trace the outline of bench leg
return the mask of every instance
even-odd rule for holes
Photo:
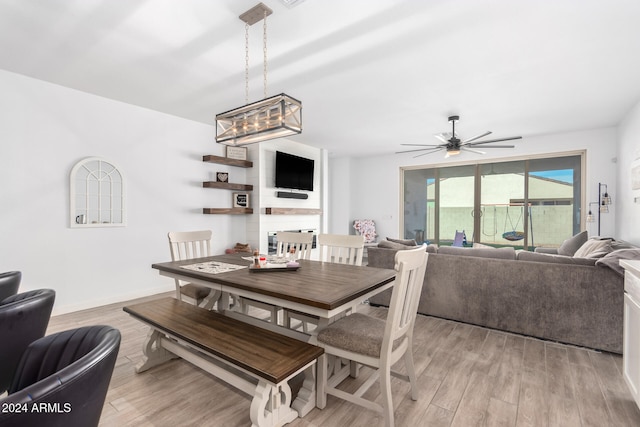
[[[318,360],[318,362],[305,369],[304,374],[305,378],[295,400],[291,406],[296,410],[300,417],[303,417],[316,407],[316,385],[317,381],[316,374],[316,366],[320,366],[319,364],[322,359],[322,355]]]
[[[160,344],[160,340],[165,336],[155,329],[151,328],[148,334],[147,338],[143,344],[144,359],[136,366],[136,372],[139,373],[143,372],[153,367],[161,364],[178,357],[165,349]]]
[[[251,403],[250,416],[252,423],[252,427],[278,427],[290,423],[298,417],[298,413],[290,408],[292,393],[287,381],[278,386],[270,385],[263,381],[259,381],[257,386]]]

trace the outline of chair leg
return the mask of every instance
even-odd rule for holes
[[[380,369],[380,387],[382,402],[383,414],[385,421],[385,427],[394,427],[394,410],[392,400],[391,387],[391,383],[390,366],[383,364]]]
[[[326,353],[321,355],[318,359],[317,364],[317,377],[316,404],[319,409],[324,409],[326,406],[327,395],[326,391],[328,375],[328,357]]]
[[[411,399],[415,401],[418,400],[418,394],[417,379],[416,375],[413,360],[413,355],[410,346],[405,353],[404,357],[405,361],[406,370],[408,375],[411,389]]]

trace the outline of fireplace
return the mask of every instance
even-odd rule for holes
[[[277,231],[268,232],[268,255],[275,255],[277,250]],[[317,229],[300,229],[296,230],[281,230],[279,231],[288,232],[313,233],[313,237],[312,248],[316,248],[317,234]]]

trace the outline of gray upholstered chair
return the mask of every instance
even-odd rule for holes
[[[2,347],[0,354],[0,394],[9,388],[20,359],[28,345],[34,341],[44,336],[48,325],[55,298],[55,291],[48,289],[41,289],[10,296],[0,302],[0,340]]]
[[[411,385],[411,399],[417,400],[417,385],[412,353],[412,339],[419,298],[424,278],[428,255],[424,246],[409,250],[397,251],[395,268],[397,273],[386,321],[359,313],[354,313],[339,320],[318,331],[317,339],[318,345],[324,348],[325,352],[318,362],[318,407],[322,409],[326,404],[326,394],[330,394],[362,406],[382,413],[387,427],[394,426],[394,418],[391,391],[391,375],[409,381]],[[376,369],[369,380],[364,381],[358,390],[351,394],[337,388],[338,384],[352,372],[349,364],[328,379],[328,359],[331,355],[334,364],[343,358]],[[380,378],[381,404],[362,397],[367,389],[375,382],[376,376]],[[392,372],[391,367],[402,358],[404,359],[407,375]]]
[[[21,271],[11,271],[9,272],[0,273],[0,301],[1,301],[10,296],[17,294],[21,280]]]
[[[47,408],[47,410],[19,412],[15,411],[0,412],[0,427],[34,427],[38,426],[57,427],[79,426],[88,427],[98,426],[118,352],[121,338],[119,331],[109,326],[89,326],[57,333],[38,339],[29,345],[20,361],[8,395],[0,400],[0,405],[27,405],[27,408]]]

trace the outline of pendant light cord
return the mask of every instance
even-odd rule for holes
[[[264,56],[263,63],[264,71],[263,69],[264,77],[264,98],[267,99],[267,12],[265,9],[264,13],[263,24],[263,52]]]
[[[264,11],[263,26],[263,63],[264,97],[266,100],[267,96],[267,82],[268,84],[267,75],[268,68],[267,53],[267,10]],[[245,105],[249,105],[249,27],[249,23],[245,21]]]

